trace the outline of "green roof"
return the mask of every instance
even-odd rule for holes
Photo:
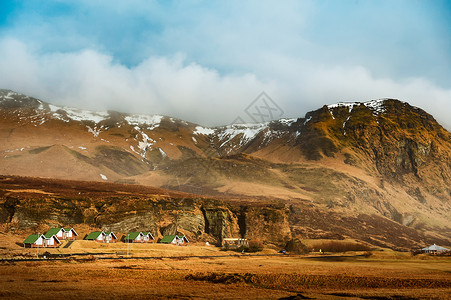
[[[26,244],[32,244],[36,242],[39,238],[42,235],[36,234],[32,234],[30,235],[25,239],[23,243]]]
[[[52,228],[45,234],[46,238],[50,238],[52,236],[57,234],[61,229],[62,228]]]
[[[125,237],[126,240],[133,240],[137,238],[141,233],[142,232],[132,232],[128,233]]]
[[[88,240],[95,239],[103,232],[101,231],[97,231],[93,232],[89,233],[89,235],[84,239]]]
[[[105,235],[110,235],[111,234],[116,238],[117,238],[115,234],[114,233],[110,231],[106,231],[105,233],[104,231]]]
[[[52,238],[55,234],[50,233],[47,233],[43,235],[46,237],[44,238],[48,238],[46,239]]]
[[[76,235],[74,236],[78,236],[78,234],[75,230],[74,228],[62,228],[67,232],[74,231],[72,232]]]
[[[177,235],[167,235],[163,237],[160,241],[160,243],[171,243]]]

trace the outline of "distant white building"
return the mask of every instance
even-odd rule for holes
[[[227,247],[233,249],[239,248],[241,246],[248,247],[249,245],[248,241],[247,239],[239,238],[224,238],[222,241],[222,247]]]
[[[450,249],[433,244],[434,245],[432,245],[428,247],[422,248],[421,251],[425,253],[440,253],[450,251]]]

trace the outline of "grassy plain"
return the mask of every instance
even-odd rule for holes
[[[130,245],[131,252],[134,257],[147,255],[154,257],[150,259],[124,259],[126,247],[123,243],[105,246],[93,242],[77,241],[68,248],[55,249],[48,251],[55,253],[70,252],[75,253],[92,252],[107,249],[114,255],[114,259],[104,260],[96,258],[102,256],[86,256],[60,261],[0,262],[0,297],[13,299],[53,297],[62,298],[144,298],[163,299],[167,298],[184,299],[278,299],[299,294],[305,297],[322,299],[447,299],[451,293],[451,257],[411,256],[407,253],[394,252],[389,250],[374,251],[370,257],[359,256],[358,252],[320,255],[312,254],[303,256],[275,255],[275,250],[264,250],[265,256],[250,256],[221,251],[216,247],[199,244],[182,247],[167,245]],[[21,253],[32,255],[36,250],[28,249]],[[207,257],[220,255],[224,257]]]

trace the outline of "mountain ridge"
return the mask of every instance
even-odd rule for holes
[[[90,112],[69,108],[58,107],[40,100],[6,90],[0,90],[0,139],[5,142],[0,146],[0,174],[79,180],[142,184],[225,199],[259,199],[280,200],[291,205],[304,205],[305,201],[316,204],[320,210],[332,212],[355,218],[360,214],[380,216],[425,233],[451,240],[451,225],[447,216],[451,211],[451,135],[432,116],[420,109],[395,99],[383,99],[361,102],[331,104],[307,113],[304,118],[285,119],[255,124],[237,124],[213,127],[207,127],[166,116],[156,115],[150,116],[126,114],[112,111],[102,112]],[[295,217],[290,224],[292,232],[309,233],[300,218]]]

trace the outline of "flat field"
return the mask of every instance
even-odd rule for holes
[[[298,295],[298,299],[305,297],[317,299],[448,299],[451,292],[451,257],[410,256],[410,254],[387,251],[375,251],[369,258],[352,253],[317,255],[313,254],[302,256],[274,255],[275,250],[265,250],[266,256],[255,256],[243,255],[232,252],[224,252],[213,246],[197,245],[182,247],[167,245],[132,245],[132,255],[143,256],[144,252],[138,249],[143,246],[153,259],[123,259],[117,252],[107,260],[98,259],[103,256],[82,256],[61,261],[21,261],[0,263],[0,297],[13,299],[24,298],[32,299],[53,297],[73,299],[97,298],[194,299],[277,299]],[[72,252],[86,250],[84,243],[80,243]],[[123,245],[117,244],[112,247],[121,252],[125,249]],[[55,254],[64,249],[52,249]],[[29,255],[37,250],[31,249]]]

